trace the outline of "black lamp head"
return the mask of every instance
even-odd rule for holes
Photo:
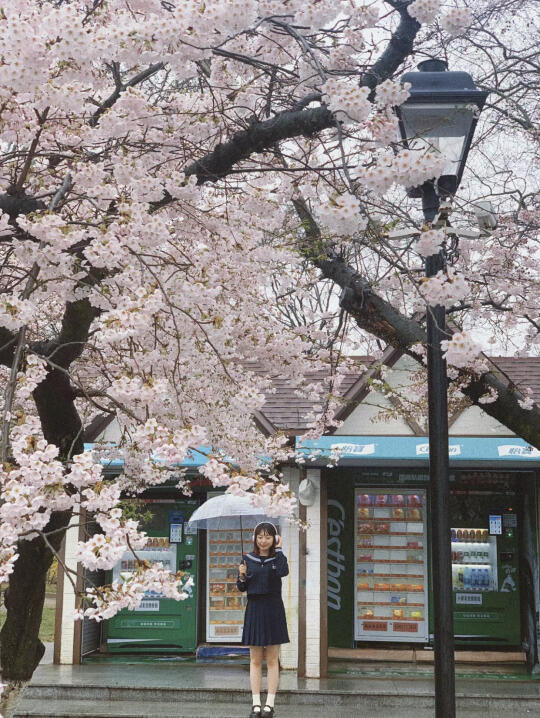
[[[407,72],[401,78],[401,83],[410,83],[410,97],[396,109],[401,137],[406,147],[413,149],[438,149],[448,160],[444,173],[436,182],[440,194],[446,196],[455,194],[461,180],[480,111],[484,106],[488,93],[477,89],[472,78],[468,73],[459,71],[449,71],[446,61],[435,58],[431,58],[420,63],[417,72]],[[420,188],[411,188],[408,192],[409,196],[421,196]]]

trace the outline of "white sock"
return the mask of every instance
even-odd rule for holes
[[[261,699],[260,694],[252,694],[252,706],[257,707],[259,712],[260,712]]]
[[[272,708],[274,707],[274,705],[276,694],[268,693],[266,701],[266,705],[267,705]]]

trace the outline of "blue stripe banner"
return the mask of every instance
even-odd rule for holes
[[[306,459],[319,463],[338,455],[340,462],[355,460],[361,462],[375,460],[413,460],[420,461],[429,459],[429,437],[361,436],[333,436],[321,436],[319,439],[302,441],[302,437],[296,437],[297,448]],[[540,464],[540,451],[519,437],[462,437],[450,436],[449,441],[449,457],[452,462],[467,461],[483,461],[510,462],[522,464]]]

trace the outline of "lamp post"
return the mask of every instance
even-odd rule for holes
[[[410,96],[405,103],[396,109],[402,140],[409,149],[436,149],[447,158],[443,176],[408,190],[408,196],[421,198],[425,221],[432,225],[440,208],[441,199],[449,199],[455,194],[462,176],[478,117],[488,94],[477,89],[470,75],[464,72],[449,72],[444,61],[432,59],[420,63],[418,72],[405,73],[400,80],[411,84]],[[431,494],[431,520],[434,608],[435,690],[436,718],[455,718],[455,676],[454,653],[453,602],[449,508],[449,469],[448,446],[447,385],[446,364],[441,351],[441,342],[445,337],[445,307],[428,305],[426,318],[427,336],[429,447],[429,467]],[[428,278],[446,267],[445,251],[442,247],[438,253],[426,258],[425,269]]]

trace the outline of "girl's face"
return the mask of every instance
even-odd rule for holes
[[[264,530],[257,534],[256,539],[257,546],[260,552],[265,552],[269,551],[272,546],[274,541],[274,537],[268,532]]]

